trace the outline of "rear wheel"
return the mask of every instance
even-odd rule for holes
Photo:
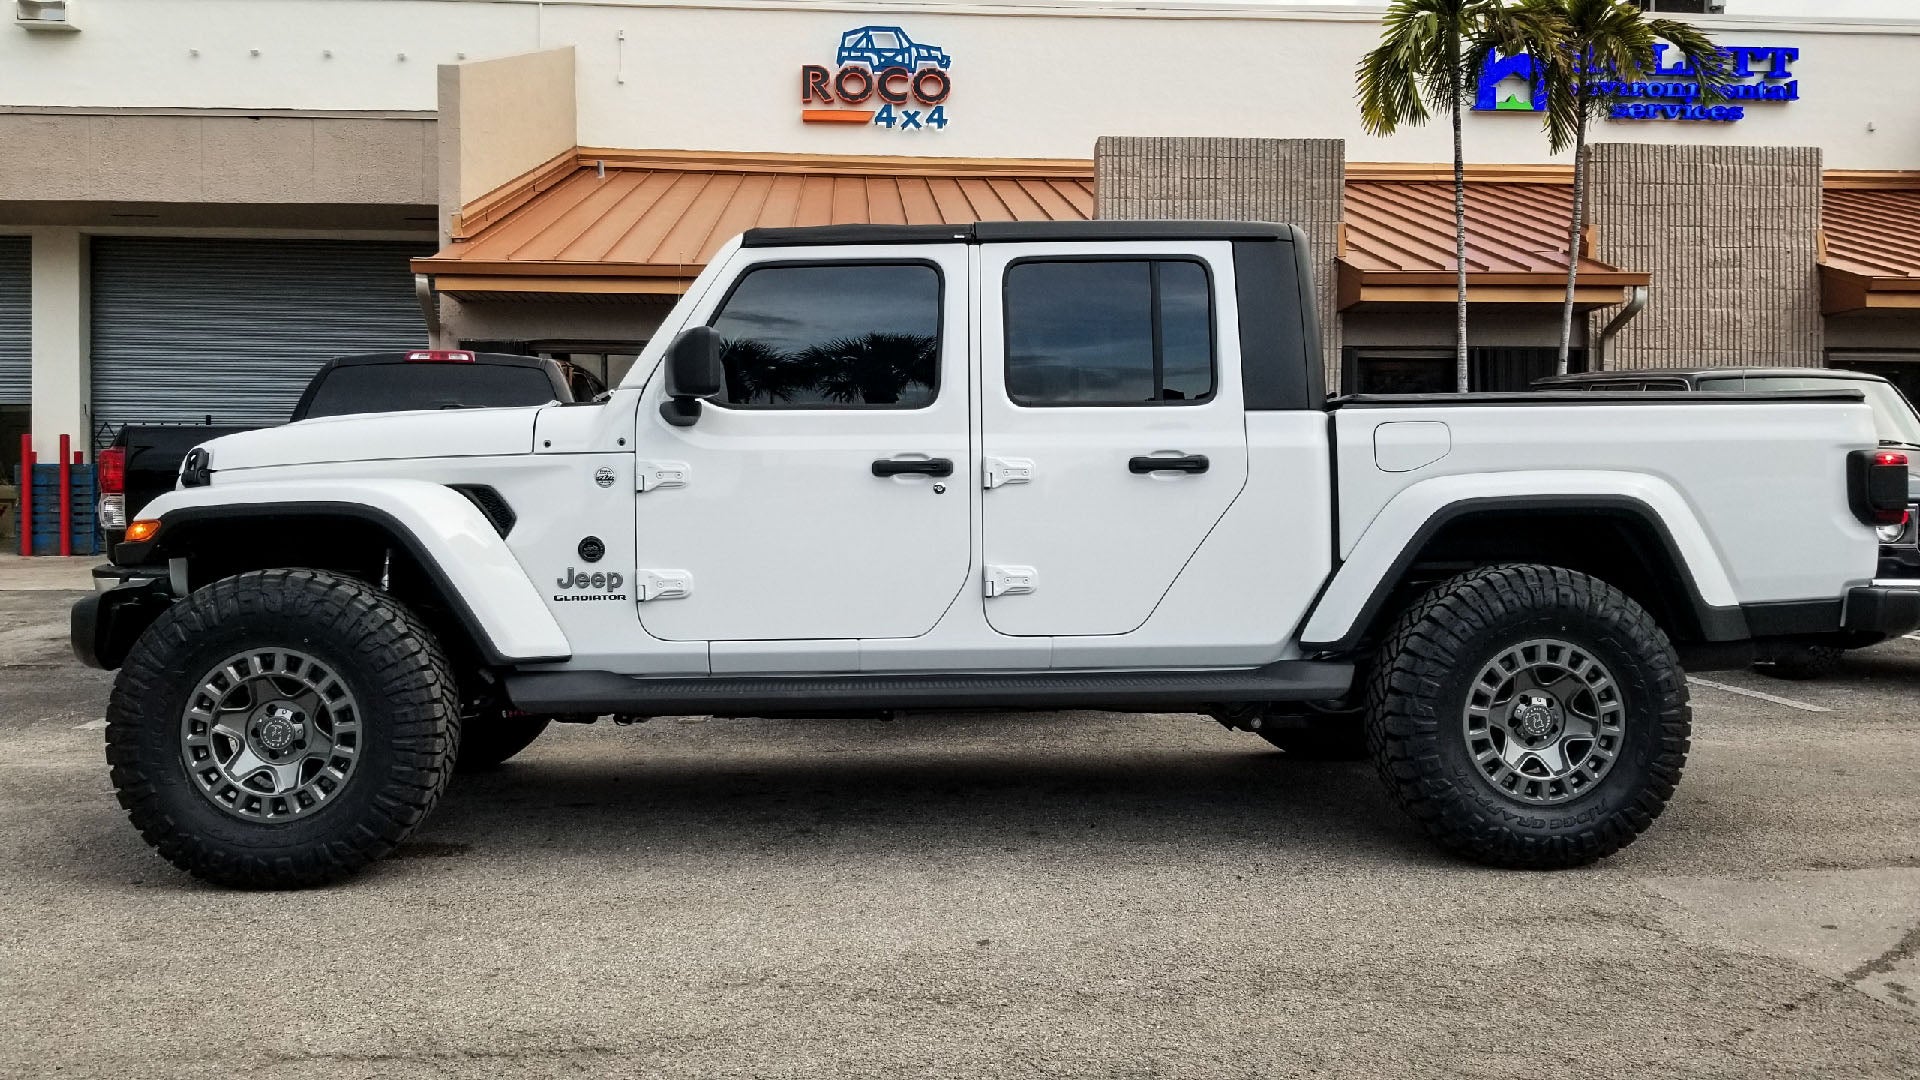
[[[174,604],[140,636],[117,678],[108,708],[107,753],[119,800],[141,835],[166,858],[199,878],[225,885],[255,888],[308,887],[345,877],[392,850],[427,816],[445,788],[459,739],[458,703],[446,659],[429,631],[389,597],[356,579],[310,570],[268,570],[223,579]]]
[[[1400,805],[1442,847],[1478,861],[1504,867],[1549,869],[1583,865],[1630,844],[1661,813],[1683,770],[1691,733],[1686,684],[1672,647],[1644,609],[1609,584],[1565,569],[1518,564],[1476,570],[1439,585],[1399,619],[1384,648],[1370,689],[1369,742],[1383,778]]]

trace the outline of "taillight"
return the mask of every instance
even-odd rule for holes
[[[1877,451],[1854,451],[1848,457],[1849,500],[1851,508],[1860,521],[1874,525],[1897,525],[1906,523],[1909,506],[1909,459],[1905,453],[1881,450]]]
[[[409,362],[448,363],[475,363],[475,353],[464,350],[416,350],[407,353],[405,359]]]
[[[110,447],[99,452],[96,457],[96,474],[99,490],[104,494],[125,494],[125,449],[121,447]]]

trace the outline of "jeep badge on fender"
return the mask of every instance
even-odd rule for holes
[[[555,595],[554,600],[561,601],[625,600],[625,595],[618,593],[626,578],[618,572],[597,571],[590,574],[579,573],[570,565],[565,575],[557,580],[557,586],[564,590],[606,590],[605,595]]]

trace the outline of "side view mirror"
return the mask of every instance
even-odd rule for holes
[[[701,401],[719,395],[724,385],[724,373],[721,361],[721,338],[710,326],[692,326],[680,332],[669,345],[666,356],[665,389],[669,399],[661,404],[661,415],[671,426],[684,427],[693,425],[701,414]]]

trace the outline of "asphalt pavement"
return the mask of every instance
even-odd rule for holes
[[[1853,656],[1841,678],[1792,684],[1734,671],[1695,685],[1695,749],[1675,803],[1640,842],[1596,867],[1561,874],[1488,871],[1436,854],[1388,802],[1369,765],[1305,764],[1196,716],[952,715],[887,722],[664,719],[634,727],[559,727],[499,773],[458,779],[432,820],[395,856],[350,883],[305,893],[245,894],[199,885],[149,852],[115,805],[102,756],[101,718],[112,676],[78,667],[65,650],[69,578],[0,573],[0,1077],[653,1077],[1920,1076],[1920,640],[1899,640]]]

